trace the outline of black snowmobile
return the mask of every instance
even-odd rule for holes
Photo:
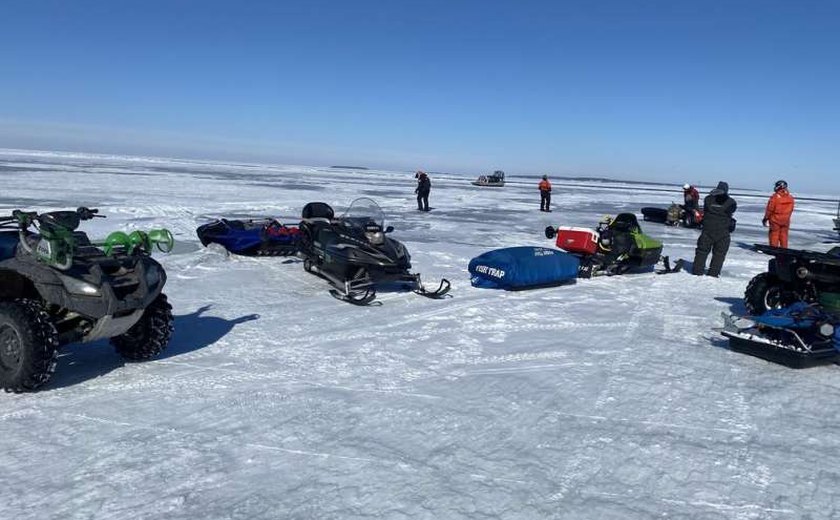
[[[309,202],[303,209],[300,227],[299,255],[304,259],[304,269],[308,272],[317,274],[328,280],[334,288],[329,292],[336,298],[356,305],[365,305],[375,300],[377,287],[410,290],[425,297],[440,298],[450,290],[450,283],[444,278],[435,291],[427,291],[422,284],[419,274],[410,273],[410,256],[403,243],[386,236],[394,230],[392,226],[384,227],[384,214],[376,202],[368,198],[359,198],[354,201],[343,215],[336,219],[333,208],[322,202]]]
[[[744,298],[746,310],[753,315],[760,315],[770,309],[782,308],[798,301],[817,302],[832,310],[839,306],[837,301],[840,296],[840,247],[835,247],[825,253],[803,250],[790,249],[760,244],[755,244],[752,249],[758,252],[773,256],[768,263],[768,270],[755,276],[747,286]]]
[[[171,232],[161,229],[127,234],[121,231],[111,233],[104,242],[92,243],[86,234],[77,230],[81,221],[99,217],[97,210],[82,207],[75,211],[58,211],[40,214],[15,210],[12,215],[0,218],[0,386],[7,391],[17,392],[34,390],[47,382],[55,369],[58,347],[64,344],[109,338],[119,354],[130,360],[145,360],[158,355],[168,344],[173,328],[171,307],[162,291],[167,278],[163,267],[150,257],[153,246],[165,251],[171,250],[173,243]]]

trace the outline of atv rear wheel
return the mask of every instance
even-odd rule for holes
[[[770,309],[779,308],[788,303],[782,283],[777,277],[769,273],[761,273],[753,278],[748,284],[745,292],[744,301],[746,309],[750,315],[760,315]]]
[[[134,361],[148,360],[160,354],[167,346],[174,328],[173,321],[172,308],[162,292],[146,309],[138,322],[122,335],[111,338],[111,343],[122,357]]]
[[[58,345],[58,334],[48,315],[40,304],[32,300],[21,300],[0,303],[0,385],[6,392],[17,392],[32,391],[49,381],[55,369]]]

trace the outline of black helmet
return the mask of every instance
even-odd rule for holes
[[[549,179],[548,178],[548,177],[545,173],[543,176],[542,174],[542,179],[545,180]]]
[[[787,189],[788,185],[786,181],[784,180],[779,180],[775,182],[774,191],[778,191],[782,189]]]

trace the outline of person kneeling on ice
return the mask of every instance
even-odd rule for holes
[[[770,198],[767,204],[765,214],[761,224],[766,227],[769,221],[769,246],[788,248],[788,236],[790,225],[791,216],[794,209],[795,200],[788,190],[788,184],[785,180],[780,180],[775,183],[774,189],[774,193]]]
[[[427,174],[422,171],[417,171],[415,177],[418,183],[415,192],[417,195],[418,210],[423,211],[429,211],[429,197],[431,186],[430,180]]]
[[[698,190],[693,185],[686,183],[683,187],[684,204],[683,205],[684,215],[683,219],[686,226],[693,227],[696,223],[696,212],[699,208],[699,202],[700,196]]]
[[[550,212],[551,193],[552,187],[547,175],[543,175],[540,183],[539,184],[539,188],[541,200],[540,207],[540,211]]]
[[[698,190],[693,186],[687,183],[683,185],[684,204],[684,208],[686,211],[700,208],[699,207],[699,202],[700,196]]]
[[[704,208],[703,229],[698,239],[692,271],[693,275],[704,275],[708,254],[712,251],[712,259],[707,275],[715,277],[719,276],[729,248],[735,221],[732,217],[737,208],[737,202],[728,195],[729,188],[727,183],[721,181],[704,200]]]

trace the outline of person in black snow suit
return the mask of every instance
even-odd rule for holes
[[[704,274],[708,254],[712,251],[712,258],[707,275],[715,277],[719,276],[730,245],[730,237],[734,222],[733,215],[737,208],[737,202],[728,195],[728,183],[719,181],[717,188],[713,189],[704,200],[704,215],[702,232],[698,239],[692,272],[695,276]]]
[[[417,195],[418,210],[423,211],[429,211],[429,196],[431,187],[431,183],[427,174],[422,171],[418,171],[415,176],[418,183],[415,192]]]

